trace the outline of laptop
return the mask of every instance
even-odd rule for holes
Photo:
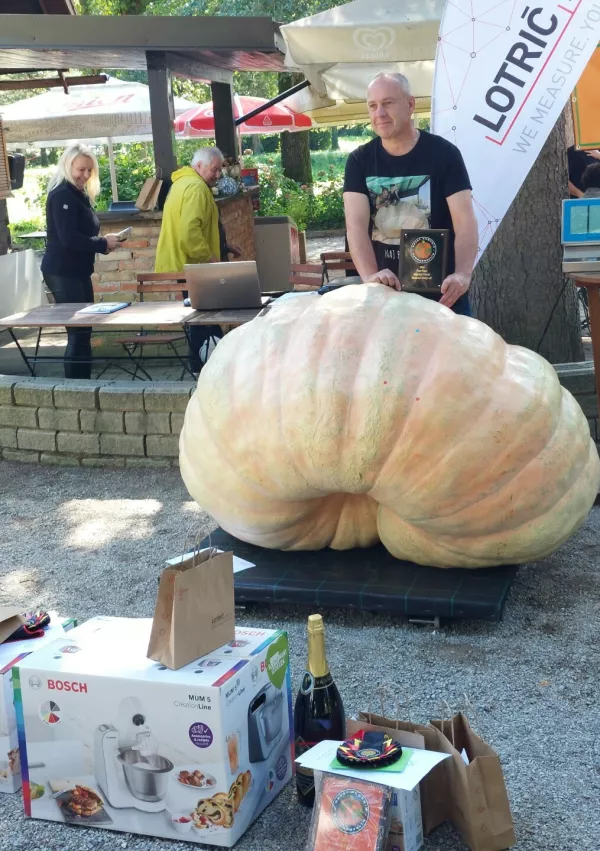
[[[568,200],[563,201],[562,221],[563,273],[585,272],[597,274],[600,270],[600,198],[594,197]]]
[[[269,303],[270,297],[261,295],[256,261],[236,261],[200,264],[185,264],[186,284],[191,307],[197,310],[210,310],[259,308]]]

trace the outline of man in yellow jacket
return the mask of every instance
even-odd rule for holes
[[[222,173],[223,155],[217,147],[200,148],[194,155],[191,165],[180,168],[171,175],[173,183],[165,203],[155,262],[155,272],[183,273],[185,264],[216,262],[227,259],[228,252],[240,257],[241,250],[235,245],[227,246],[223,233],[220,239],[219,213],[212,191]],[[190,331],[190,365],[193,371],[199,372],[201,365],[199,350],[209,336],[223,336],[219,326],[191,326]]]

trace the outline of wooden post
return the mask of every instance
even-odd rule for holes
[[[595,382],[597,398],[597,404],[600,418],[600,275],[596,276],[592,275],[581,275],[573,278],[575,284],[579,287],[585,287],[588,295],[588,302],[590,333],[592,344]]]
[[[238,159],[237,138],[233,108],[233,95],[231,85],[227,83],[211,82],[211,87],[215,127],[215,141],[217,146],[226,158]]]
[[[164,52],[156,51],[146,51],[146,58],[148,74],[149,93],[155,164],[157,177],[164,181],[159,198],[158,207],[162,210],[166,196],[171,184],[171,175],[177,168],[173,122],[174,118],[174,107],[171,83],[171,73],[167,66],[166,58]]]
[[[0,198],[0,256],[7,254],[10,246],[10,236],[7,207],[6,201]]]

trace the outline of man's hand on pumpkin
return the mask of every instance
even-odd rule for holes
[[[393,289],[400,290],[401,288],[400,282],[397,276],[389,269],[383,269],[370,276],[367,280],[371,282],[378,282]]]
[[[470,277],[466,275],[458,273],[454,273],[446,277],[441,287],[442,297],[439,303],[448,307],[452,307],[459,298],[466,293],[470,285],[471,281]]]

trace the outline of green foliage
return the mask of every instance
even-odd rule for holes
[[[155,175],[154,159],[152,153],[152,146],[148,143],[115,146],[115,168],[120,200],[135,201],[146,179]],[[107,154],[102,154],[98,159],[100,171],[101,193],[97,203],[97,209],[102,210],[108,209],[112,197],[111,188],[109,160]]]
[[[331,128],[327,127],[327,128],[309,130],[309,142],[311,151],[328,150],[331,148],[332,138],[332,133]]]
[[[45,230],[46,225],[45,220],[41,217],[28,220],[22,220],[16,223],[10,222],[9,226],[11,237],[15,247],[19,247],[30,248],[36,250],[44,250],[44,239],[34,239],[20,240],[20,235],[38,231]]]
[[[258,167],[259,173],[261,216],[290,216],[301,230],[317,230],[343,228],[344,220],[342,190],[343,177],[332,164],[326,172],[321,172],[321,179],[311,187],[299,184],[285,177],[278,162],[274,158],[261,156],[254,158],[248,156],[244,158],[244,167]]]

